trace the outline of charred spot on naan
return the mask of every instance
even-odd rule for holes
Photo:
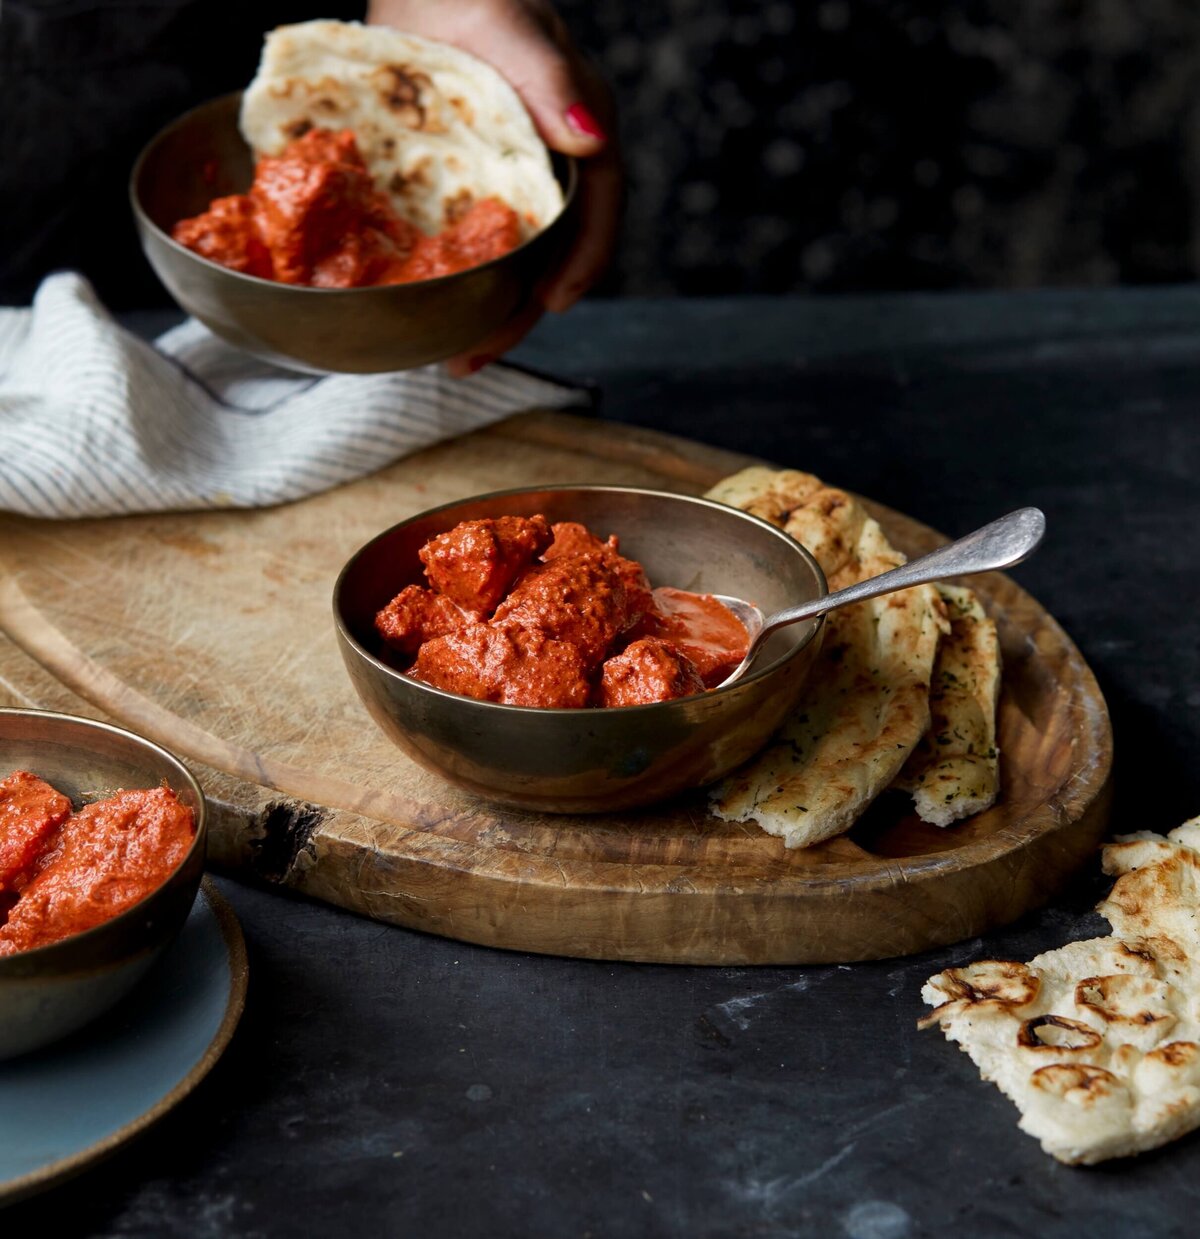
[[[408,65],[388,64],[380,67],[370,74],[370,79],[384,107],[396,121],[411,130],[425,132],[444,132],[445,127],[427,101],[432,87],[432,80],[428,75]]]
[[[410,201],[414,195],[422,193],[432,185],[434,178],[431,159],[426,156],[417,159],[404,169],[394,171],[388,178],[386,184],[388,190],[394,199],[404,202]]]
[[[298,95],[303,97],[303,107],[330,116],[336,115],[352,106],[353,100],[344,83],[329,74],[314,79],[292,78],[270,84],[266,90],[272,98],[279,100],[290,100]]]
[[[475,196],[468,190],[462,189],[444,201],[443,218],[447,227],[458,222],[468,213],[475,202]]]

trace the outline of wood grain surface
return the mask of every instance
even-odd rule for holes
[[[972,581],[999,627],[1006,669],[999,718],[1003,795],[994,809],[946,830],[920,823],[900,796],[885,796],[847,836],[792,853],[754,826],[711,819],[701,792],[661,808],[606,817],[556,817],[499,809],[451,788],[404,757],[378,732],[353,693],[334,644],[330,597],[337,571],[359,546],[382,529],[424,508],[486,490],[536,484],[606,481],[698,493],[749,459],[665,435],[559,414],[528,414],[416,455],[361,481],[295,505],[254,512],[209,512],[64,523],[0,519],[0,704],[48,707],[117,721],[169,747],[190,763],[215,807],[209,854],[215,863],[385,921],[494,946],[606,959],[722,964],[839,962],[904,954],[972,936],[1045,901],[1094,848],[1106,825],[1112,750],[1106,706],[1088,666],[1051,616],[1007,578],[995,574]],[[871,505],[894,542],[912,555],[941,540],[916,522]]]

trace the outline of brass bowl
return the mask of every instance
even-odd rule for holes
[[[683,699],[635,707],[545,710],[496,704],[448,693],[412,679],[393,666],[373,627],[373,616],[406,584],[424,582],[417,551],[431,537],[465,520],[491,516],[544,514],[549,521],[578,520],[601,537],[617,533],[622,553],[643,563],[652,584],[739,596],[770,611],[828,592],[822,570],[807,550],[771,524],[716,502],[655,491],[606,485],[503,491],[445,505],[393,526],[360,549],[342,570],[334,590],[335,621],[342,656],[357,691],[376,723],[409,757],[467,791],[507,805],[553,813],[606,812],[654,803],[721,777],[759,749],[797,703],[820,645],[823,619],[785,629],[772,636],[753,673],[736,684]]]
[[[0,958],[0,1060],[35,1049],[75,1031],[108,1009],[131,989],[180,930],[192,906],[204,868],[206,830],[204,794],[186,768],[168,752],[140,736],[101,722],[40,710],[0,709],[0,778],[20,768],[32,771],[70,798],[75,808],[124,788],[148,788],[165,782],[195,814],[196,836],[187,856],[166,882],[134,906],[99,926],[49,945]]]
[[[570,236],[576,180],[574,161],[554,155],[554,171],[563,187],[565,204],[560,216],[518,248],[491,262],[445,277],[408,284],[350,289],[323,289],[289,285],[238,273],[200,256],[174,241],[169,233],[176,222],[206,210],[213,198],[247,191],[253,178],[253,158],[238,129],[240,91],[200,105],[165,128],[148,143],[135,164],[130,183],[131,202],[142,246],[153,269],[179,305],[227,341],[272,363],[313,373],[396,371],[429,364],[472,348],[512,315],[563,253]]]

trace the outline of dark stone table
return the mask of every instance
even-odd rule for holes
[[[162,1125],[99,1168],[2,1216],[4,1235],[221,1236],[818,1236],[895,1239],[928,1235],[1194,1236],[1200,1207],[1200,1135],[1138,1160],[1088,1170],[1060,1167],[1016,1128],[1016,1111],[939,1032],[916,1032],[921,981],[936,970],[986,954],[1019,958],[1107,928],[1089,909],[1106,886],[1095,865],[1048,908],[1009,928],[920,957],[847,967],[698,969],[604,964],[503,953],[420,935],[222,880],[246,931],[252,968],[248,1008],[233,1044],[207,1080]],[[1047,544],[1017,575],[1078,641],[1106,691],[1116,727],[1118,828],[1167,830],[1200,810],[1200,623],[1196,607],[1200,570],[1200,290],[591,304],[543,326],[517,356],[530,365],[602,386],[604,414],[807,468],[955,534],[1018,504],[1040,504],[1050,518]]]

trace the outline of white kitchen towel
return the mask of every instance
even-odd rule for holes
[[[377,375],[304,376],[272,366],[234,349],[192,319],[148,344],[117,324],[82,276],[64,271],[44,280],[31,308],[0,309],[0,509],[35,517],[69,518],[224,507],[259,507],[297,500],[370,473],[416,450],[528,409],[586,405],[587,394],[504,365],[493,365],[465,380],[451,380],[440,366]]]

